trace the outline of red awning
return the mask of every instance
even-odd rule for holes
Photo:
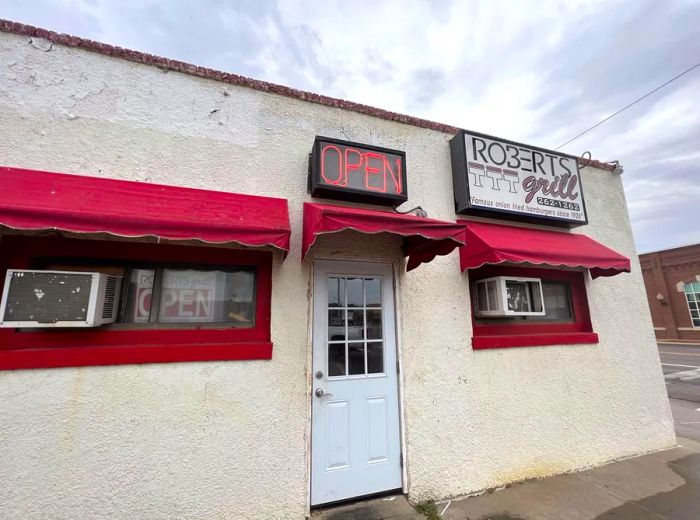
[[[0,167],[0,226],[21,230],[57,230],[81,233],[104,233],[125,237],[154,237],[172,240],[198,240],[210,243],[234,243],[250,246],[273,246],[287,253],[289,249],[290,226],[286,199],[271,198],[137,182]]]
[[[337,232],[350,229],[363,233],[372,234],[384,232],[404,237],[404,253],[408,258],[407,271],[412,270],[422,263],[430,262],[435,256],[448,254],[456,248],[465,243],[463,237],[464,227],[460,224],[402,214],[373,210],[317,204],[305,202],[302,247],[302,260],[320,234]]]
[[[479,267],[485,264],[497,264],[505,262],[524,263],[530,264],[589,268],[592,278],[602,276],[612,276],[622,272],[630,272],[630,260],[622,255],[590,238],[586,235],[468,221],[458,221],[466,227],[466,246],[460,248],[460,266],[462,271]]]

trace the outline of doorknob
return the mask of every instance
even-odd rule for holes
[[[325,397],[331,397],[332,395],[331,393],[327,393],[321,388],[317,388],[314,393],[316,397],[320,398]]]

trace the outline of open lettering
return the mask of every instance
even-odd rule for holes
[[[362,150],[342,145],[326,144],[321,151],[321,177],[327,185],[360,189],[383,193],[403,194],[402,176],[402,162],[400,157],[390,156],[381,152]]]

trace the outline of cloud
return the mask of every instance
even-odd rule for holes
[[[700,60],[700,2],[553,0],[525,3],[510,1],[443,2],[398,0],[378,2],[374,0],[312,2],[303,0],[253,1],[204,0],[197,2],[154,0],[111,2],[106,0],[4,1],[0,16],[127,47],[405,113],[550,148],[555,147]],[[699,171],[700,113],[697,109],[700,75],[698,69],[564,148],[566,152],[579,154],[589,149],[596,159],[621,161],[625,167],[624,182],[638,248],[646,251],[700,240]]]

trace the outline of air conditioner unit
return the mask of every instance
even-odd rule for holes
[[[81,272],[34,270],[7,270],[0,308],[0,327],[24,328],[47,327],[95,327],[116,321],[121,287],[121,276],[115,276],[94,272]]]
[[[541,316],[545,314],[544,301],[543,297],[541,279],[520,277],[499,276],[475,281],[476,295],[476,315],[482,317]]]

